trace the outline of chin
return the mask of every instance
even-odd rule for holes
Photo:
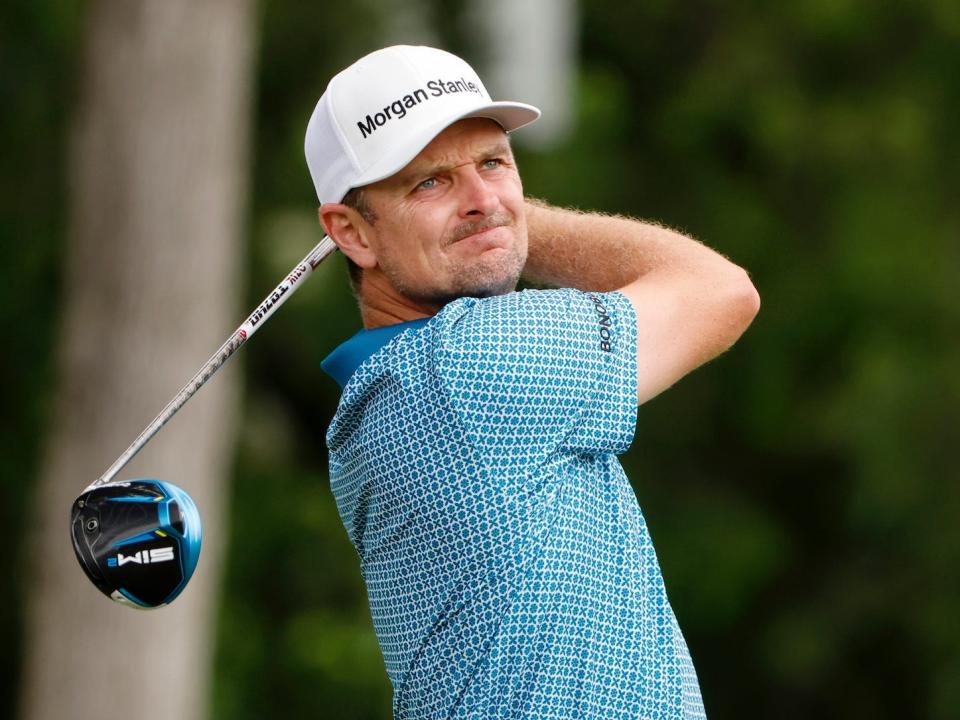
[[[514,278],[505,280],[499,283],[486,284],[464,287],[457,296],[462,297],[470,297],[479,298],[492,297],[507,294],[515,290],[519,281],[519,276]]]
[[[469,268],[465,268],[457,274],[457,280],[452,294],[456,297],[475,297],[479,298],[503,295],[515,290],[519,281],[523,264],[523,259],[512,253],[509,257],[501,259],[492,266],[488,265],[476,265]]]
[[[504,295],[514,291],[518,283],[518,279],[498,283],[470,284],[454,289],[411,292],[404,293],[413,300],[429,305],[441,307],[461,297],[484,298]]]
[[[416,284],[396,275],[390,278],[392,284],[401,294],[417,302],[439,307],[461,297],[483,298],[503,295],[514,291],[518,285],[525,259],[525,253],[511,252],[490,261],[472,263],[449,268],[448,273],[449,280],[441,286],[430,287]]]

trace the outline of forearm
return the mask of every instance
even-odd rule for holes
[[[716,273],[737,268],[720,255],[699,242],[674,231],[655,224],[622,217],[555,208],[536,200],[527,200],[527,214],[529,249],[523,277],[536,283],[595,291],[609,291],[621,288],[651,273],[665,273],[707,278]]]
[[[589,291],[621,291],[633,305],[637,324],[637,397],[641,403],[657,395],[692,370],[730,347],[748,326],[759,309],[759,295],[744,270],[697,241],[656,225],[623,218],[561,210],[535,202],[528,203],[529,253],[524,275],[537,282]]]

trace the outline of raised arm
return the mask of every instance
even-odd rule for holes
[[[639,404],[651,399],[697,367],[728,349],[742,334],[759,311],[759,295],[744,270],[701,243],[658,225],[621,217],[553,208],[538,201],[528,201],[529,254],[523,275],[534,282],[598,292],[618,290],[629,298],[636,312],[638,331],[637,366]]]

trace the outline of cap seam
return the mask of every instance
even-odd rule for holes
[[[421,85],[423,84],[423,77],[420,72],[419,68],[408,58],[406,52],[398,52],[399,55],[408,68],[413,71]],[[414,46],[408,46],[411,47],[416,47]]]
[[[358,172],[361,170],[359,161],[352,146],[341,127],[337,117],[333,110],[333,97],[334,93],[330,92],[330,97],[326,109],[340,145],[350,161],[354,171]],[[333,79],[339,85],[339,77]]]

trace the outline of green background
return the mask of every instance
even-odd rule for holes
[[[707,710],[712,718],[958,717],[960,706],[960,479],[953,454],[960,445],[960,139],[960,4],[952,1],[803,0],[783,3],[654,0],[643,4],[597,0],[580,6],[576,133],[550,152],[518,151],[526,191],[554,203],[650,217],[695,235],[749,269],[764,303],[756,322],[733,350],[641,409],[634,447],[624,460],[658,549],[670,596],[698,668]],[[220,604],[213,707],[215,718],[307,717],[389,717],[389,688],[370,621],[355,555],[340,524],[327,482],[323,435],[338,400],[338,387],[317,368],[322,357],[360,326],[339,257],[325,266],[245,352],[245,411],[233,475],[229,565]],[[48,0],[6,2],[0,29],[0,319],[6,350],[1,354],[0,513],[10,567],[1,597],[0,717],[13,713],[22,647],[26,517],[50,413],[65,220],[65,151],[76,91],[86,5]],[[314,104],[332,73],[382,43],[383,11],[373,2],[324,6],[322,18],[311,2],[260,4],[251,201],[246,231],[247,307],[252,307],[318,239],[313,193],[302,157],[302,133]],[[459,1],[427,2],[444,47],[471,56],[477,49]]]

